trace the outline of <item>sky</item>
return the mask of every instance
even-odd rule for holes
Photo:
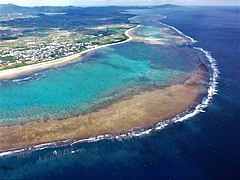
[[[240,0],[0,0],[0,4],[6,4],[10,3],[23,6],[66,6],[70,5],[77,6],[95,6],[114,5],[157,5],[169,3],[181,5],[215,5],[226,6],[224,5],[231,6],[240,6]]]

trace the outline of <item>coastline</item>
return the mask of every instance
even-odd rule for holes
[[[102,48],[119,44],[125,43],[131,41],[133,38],[130,33],[132,31],[141,26],[142,25],[136,25],[138,26],[128,29],[125,33],[125,34],[128,38],[126,40],[114,43],[102,45],[89,49],[83,51],[79,53],[75,54],[65,57],[51,61],[43,62],[37,64],[29,65],[21,67],[11,69],[1,70],[0,73],[0,80],[3,80],[15,78],[22,75],[35,72],[46,69],[52,67],[58,67],[67,64],[67,63],[75,61],[76,59],[79,60],[79,58],[83,57],[86,53]]]
[[[183,84],[176,84],[160,90],[152,91],[147,91],[155,94],[156,91],[162,95],[172,97],[175,103],[178,98],[180,92],[181,90],[185,91],[187,86],[188,91],[183,98],[185,101],[187,96],[192,95],[184,105],[176,108],[181,108],[181,111],[175,108],[175,104],[173,107],[165,102],[162,105],[168,106],[175,110],[171,112],[166,113],[164,117],[162,116],[151,120],[148,118],[141,122],[135,121],[132,123],[141,123],[137,126],[113,131],[113,129],[108,130],[107,127],[100,132],[93,134],[88,128],[92,127],[87,126],[86,119],[92,122],[94,118],[90,117],[83,118],[84,121],[80,125],[85,127],[88,132],[79,136],[71,132],[66,136],[61,137],[61,131],[57,132],[56,129],[72,128],[73,127],[77,128],[78,124],[65,123],[63,122],[70,121],[79,122],[82,117],[73,117],[61,120],[62,121],[51,119],[45,122],[30,122],[23,125],[0,126],[0,147],[0,156],[13,152],[22,152],[26,148],[30,150],[39,147],[51,146],[53,144],[63,144],[66,142],[77,142],[97,140],[106,137],[118,138],[118,134],[122,134],[124,136],[131,133],[140,132],[149,128],[154,128],[159,129],[166,126],[170,121],[178,122],[189,118],[200,112],[204,112],[204,109],[208,104],[212,97],[216,92],[216,79],[218,75],[218,71],[215,66],[215,61],[208,52],[200,48],[194,48],[203,52],[208,59],[214,72],[211,76],[210,81],[211,85],[206,90],[206,82],[204,82],[208,73],[203,74],[199,76],[199,70]],[[204,98],[200,104],[198,104],[201,97],[207,90],[208,94],[206,99]],[[4,137],[13,138],[6,147]],[[23,139],[19,141],[18,137],[24,135]],[[159,94],[154,98],[150,98],[156,100],[159,98]],[[182,117],[182,112],[187,112],[187,114]],[[38,137],[39,133],[43,135],[45,137]],[[128,30],[128,34],[133,29],[138,27],[133,28]],[[169,89],[175,90],[174,92],[168,91]],[[122,102],[125,107],[127,102]],[[147,134],[152,130],[146,130]],[[150,99],[147,95],[145,100]],[[46,137],[48,132],[50,137]],[[30,141],[28,138],[28,134],[31,139]],[[36,141],[31,141],[32,139],[36,139]],[[111,46],[115,44],[107,44]],[[137,118],[139,114],[136,113]],[[126,113],[124,116],[126,120]],[[129,39],[125,40],[129,42]],[[124,41],[118,43],[124,43]],[[183,89],[179,88],[183,86]],[[64,128],[61,128],[62,124]],[[2,144],[5,144],[4,148]],[[53,139],[50,138],[52,135]],[[128,122],[124,124],[127,125]],[[47,138],[42,141],[42,139]],[[48,138],[51,140],[46,140]],[[129,107],[127,109],[128,112]],[[55,138],[59,136],[59,138]]]
[[[21,125],[4,126],[0,127],[0,152],[8,150],[23,148],[45,143],[74,139],[83,139],[104,134],[113,134],[151,127],[160,122],[170,119],[196,105],[196,104],[201,96],[205,91],[205,81],[208,74],[205,70],[200,68],[200,69],[182,84],[176,84],[166,88],[149,91],[145,91],[132,97],[131,99],[125,100],[115,103],[104,109],[84,115],[58,120],[50,119],[47,121],[35,122],[31,122]],[[132,112],[128,110],[132,108]]]

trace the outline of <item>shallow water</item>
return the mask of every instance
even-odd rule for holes
[[[91,143],[77,143],[71,146],[54,148],[49,148],[24,154],[20,154],[9,157],[0,158],[0,178],[65,178],[91,178],[95,179],[104,178],[142,178],[181,179],[185,178],[194,179],[198,178],[201,179],[239,179],[240,146],[239,131],[240,127],[239,118],[240,106],[239,87],[239,42],[237,38],[239,34],[239,8],[207,8],[197,7],[193,9],[192,8],[182,8],[175,10],[164,12],[169,17],[163,21],[174,26],[199,41],[196,45],[210,51],[212,55],[217,61],[220,72],[218,90],[218,94],[214,96],[212,103],[205,109],[206,113],[201,113],[180,123],[173,124],[162,129],[147,136],[125,139],[121,141],[117,140],[107,140]],[[157,9],[153,14],[162,12],[162,9]],[[200,20],[196,24],[196,17]]]
[[[28,75],[11,80],[3,81],[0,86],[1,92],[0,96],[1,102],[1,107],[0,114],[1,118],[0,123],[3,125],[25,122],[32,120],[55,118],[63,118],[93,111],[97,107],[103,104],[109,104],[109,101],[113,102],[122,97],[129,96],[145,89],[148,89],[154,86],[159,88],[176,83],[181,83],[196,70],[198,63],[198,51],[185,47],[151,45],[141,42],[132,42],[122,44],[100,49],[88,54],[79,61],[60,68],[50,69],[32,75]],[[156,33],[163,28],[156,23],[150,26],[145,26],[138,31],[144,31]],[[170,32],[164,32],[165,34]]]

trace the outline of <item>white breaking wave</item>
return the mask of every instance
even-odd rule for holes
[[[14,150],[2,152],[0,153],[0,157],[7,156],[14,154],[16,154],[27,150],[25,149],[20,149],[18,150]]]
[[[16,82],[27,81],[33,77],[25,77],[27,78],[17,79],[12,80],[12,82]]]
[[[208,60],[211,68],[212,72],[210,75],[208,86],[207,95],[202,99],[201,103],[196,106],[195,108],[190,111],[187,111],[181,114],[180,114],[173,118],[159,123],[154,127],[146,130],[141,130],[135,131],[133,130],[123,134],[117,135],[108,134],[92,137],[85,139],[75,141],[71,143],[71,145],[82,142],[94,142],[105,139],[122,139],[132,137],[137,137],[150,134],[153,131],[162,129],[167,126],[173,123],[181,122],[190,118],[194,116],[199,113],[203,113],[213,98],[214,95],[217,94],[217,84],[218,84],[217,80],[219,75],[219,71],[217,67],[217,63],[215,59],[213,58],[209,52],[203,49],[198,47],[194,47],[194,49],[196,49],[202,52]],[[198,42],[175,28],[175,27],[167,25],[168,24],[160,23],[163,25],[171,28],[175,30],[175,31],[191,40],[191,44],[192,43]]]
[[[207,95],[202,99],[201,103],[191,110],[178,115],[177,116],[173,118],[159,123],[155,126],[152,128],[146,130],[146,129],[139,130],[135,131],[136,130],[130,130],[129,132],[120,134],[105,134],[78,140],[68,140],[42,144],[33,146],[33,147],[23,149],[4,151],[6,152],[0,152],[0,157],[8,156],[20,153],[29,152],[37,150],[42,150],[42,149],[58,147],[63,146],[73,145],[77,143],[88,142],[96,142],[101,140],[108,139],[110,140],[115,139],[120,140],[133,137],[137,137],[147,135],[154,131],[162,129],[167,126],[171,124],[181,122],[190,118],[194,116],[199,113],[205,112],[206,111],[204,109],[208,106],[212,99],[215,94],[217,94],[217,86],[218,82],[217,81],[219,74],[219,70],[218,70],[216,61],[211,55],[209,52],[203,49],[198,47],[194,47],[194,49],[201,51],[205,56],[208,60],[211,68],[212,74],[211,72],[210,77],[208,85]],[[175,27],[167,25],[163,23],[160,24],[162,24],[173,29],[182,35],[189,38],[189,40],[190,38],[192,43],[197,42],[192,38],[188,36],[187,36],[180,31],[175,28]],[[53,150],[53,154],[57,154],[57,150]],[[71,153],[79,152],[77,150],[75,151],[71,151]]]
[[[25,82],[32,80],[37,80],[41,77],[45,77],[44,76],[42,73],[38,72],[36,73],[35,73],[27,77],[23,78],[15,78],[11,81],[14,83],[18,83]]]
[[[168,25],[164,23],[154,20],[156,22],[169,28],[174,30],[175,31],[179,34],[183,36],[191,41],[191,43],[195,43],[198,41],[193,38],[184,34],[184,33],[177,29],[173,26]]]

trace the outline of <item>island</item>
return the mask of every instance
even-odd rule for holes
[[[168,121],[178,116],[182,116],[196,107],[207,93],[211,71],[207,63],[208,59],[203,52],[190,46],[193,42],[191,38],[178,31],[174,28],[154,19],[149,20],[139,7],[134,11],[128,11],[121,7],[110,11],[111,17],[107,12],[103,18],[101,13],[94,14],[94,9],[71,7],[65,8],[56,6],[51,12],[46,8],[40,11],[33,8],[29,14],[21,14],[20,18],[15,14],[2,20],[0,56],[1,60],[0,80],[1,84],[0,139],[0,152],[19,149],[29,149],[36,145],[47,143],[62,144],[66,142],[107,135],[112,137],[123,134],[144,130],[155,127],[158,123]],[[49,19],[56,24],[48,24],[49,28],[43,28],[35,22],[44,23]],[[82,21],[75,22],[80,15],[84,17]],[[34,28],[28,28],[29,24],[35,24]],[[69,23],[64,20],[72,18]],[[20,21],[24,27],[19,26]]]

